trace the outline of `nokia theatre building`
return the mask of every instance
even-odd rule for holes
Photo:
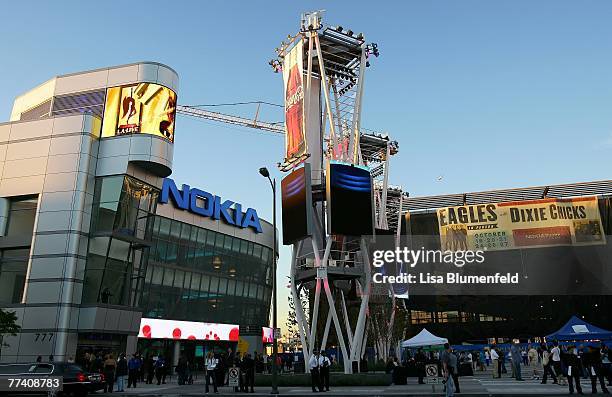
[[[177,360],[180,353],[198,357],[204,349],[237,347],[244,351],[262,351],[262,328],[268,325],[272,280],[273,225],[259,218],[256,211],[217,192],[208,192],[202,184],[191,185],[171,179],[178,82],[177,72],[162,64],[145,62],[55,77],[15,99],[10,121],[0,125],[0,308],[16,312],[21,333],[3,338],[8,345],[1,350],[0,362],[26,362],[51,355],[58,361],[81,357],[87,352],[114,352],[163,354]]]

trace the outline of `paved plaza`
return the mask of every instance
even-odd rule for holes
[[[477,395],[482,396],[502,395],[506,396],[513,395],[545,395],[552,396],[569,394],[567,386],[559,386],[550,382],[543,386],[540,379],[532,379],[528,369],[523,368],[523,375],[524,381],[516,381],[508,374],[504,374],[498,379],[492,379],[490,371],[481,372],[477,370],[474,376],[460,377],[461,396]],[[408,378],[408,385],[345,387],[335,387],[329,392],[321,393],[327,396],[334,395],[338,396],[363,395],[371,396],[386,395],[404,396],[415,395],[444,395],[443,385],[436,385],[432,391],[432,385],[418,385],[416,378]],[[124,393],[112,393],[116,395],[163,396],[183,395],[188,396],[202,395],[204,391],[203,376],[190,385],[179,386],[175,384],[155,385],[141,385]],[[316,395],[320,393],[313,393],[309,387],[279,387],[280,394],[293,396]],[[218,395],[240,395],[245,393],[234,393],[232,388],[220,386]],[[591,394],[590,380],[582,378],[581,383],[584,394]],[[270,395],[270,387],[258,387],[253,395]]]

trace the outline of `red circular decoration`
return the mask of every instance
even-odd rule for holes
[[[172,333],[173,338],[176,339],[180,339],[181,337],[182,332],[181,332],[180,328],[175,328]]]
[[[189,340],[194,340],[197,338],[193,335],[190,335],[186,338]]]
[[[237,327],[234,328],[233,327],[229,334],[229,341],[239,341],[239,328]]]
[[[144,325],[142,329],[142,332],[145,338],[151,338],[151,327],[148,325]]]

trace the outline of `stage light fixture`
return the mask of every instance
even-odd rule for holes
[[[353,35],[353,31],[349,29],[346,33],[348,36],[352,37]]]
[[[358,41],[359,40],[363,40],[364,38],[364,37],[363,33],[359,33],[357,36]]]
[[[342,26],[338,25],[336,28],[336,31],[341,33],[343,30]]]

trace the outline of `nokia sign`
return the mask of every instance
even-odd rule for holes
[[[249,208],[243,213],[241,204],[228,200],[222,201],[221,197],[215,196],[208,192],[195,188],[190,188],[190,185],[182,184],[182,190],[178,190],[177,186],[173,180],[165,177],[159,202],[165,204],[171,199],[177,207],[205,217],[211,217],[216,220],[223,219],[227,224],[243,228],[251,227],[256,233],[261,233],[262,229],[260,223],[257,213],[254,209]]]

